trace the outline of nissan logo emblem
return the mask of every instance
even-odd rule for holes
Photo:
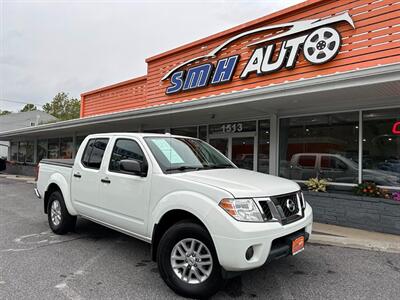
[[[295,202],[291,199],[287,199],[286,202],[286,206],[290,212],[294,212],[296,208]]]

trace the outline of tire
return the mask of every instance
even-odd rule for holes
[[[52,231],[57,234],[62,235],[74,230],[76,222],[76,216],[70,215],[65,205],[63,197],[60,191],[53,191],[49,197],[48,206],[47,205],[48,219],[49,225]]]
[[[224,285],[224,279],[222,278],[221,269],[212,239],[207,231],[203,226],[188,221],[184,221],[176,224],[167,230],[160,240],[157,251],[157,262],[161,277],[172,290],[179,295],[192,298],[207,298],[215,294]],[[193,253],[191,257],[184,256],[182,252],[183,246],[190,250],[184,254]],[[194,240],[194,251],[189,249]],[[179,269],[176,267],[181,265],[186,266]],[[178,259],[174,260],[173,253]],[[172,264],[175,264],[175,268],[173,268]],[[183,271],[186,276],[182,275]],[[187,267],[190,263],[191,267]]]

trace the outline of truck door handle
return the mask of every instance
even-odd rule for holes
[[[74,173],[73,176],[77,178],[81,178],[82,177],[80,173]]]
[[[110,184],[112,182],[107,178],[103,178],[102,177],[101,182]]]

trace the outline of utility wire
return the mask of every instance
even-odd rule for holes
[[[42,107],[44,106],[41,104],[36,103],[32,102],[28,102],[30,101],[26,102],[17,100],[13,100],[0,98],[0,101],[9,102],[23,104],[31,104]]]

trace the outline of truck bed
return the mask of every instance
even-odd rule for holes
[[[43,159],[39,162],[42,164],[46,164],[51,165],[61,166],[65,167],[72,168],[74,164],[74,159]]]

